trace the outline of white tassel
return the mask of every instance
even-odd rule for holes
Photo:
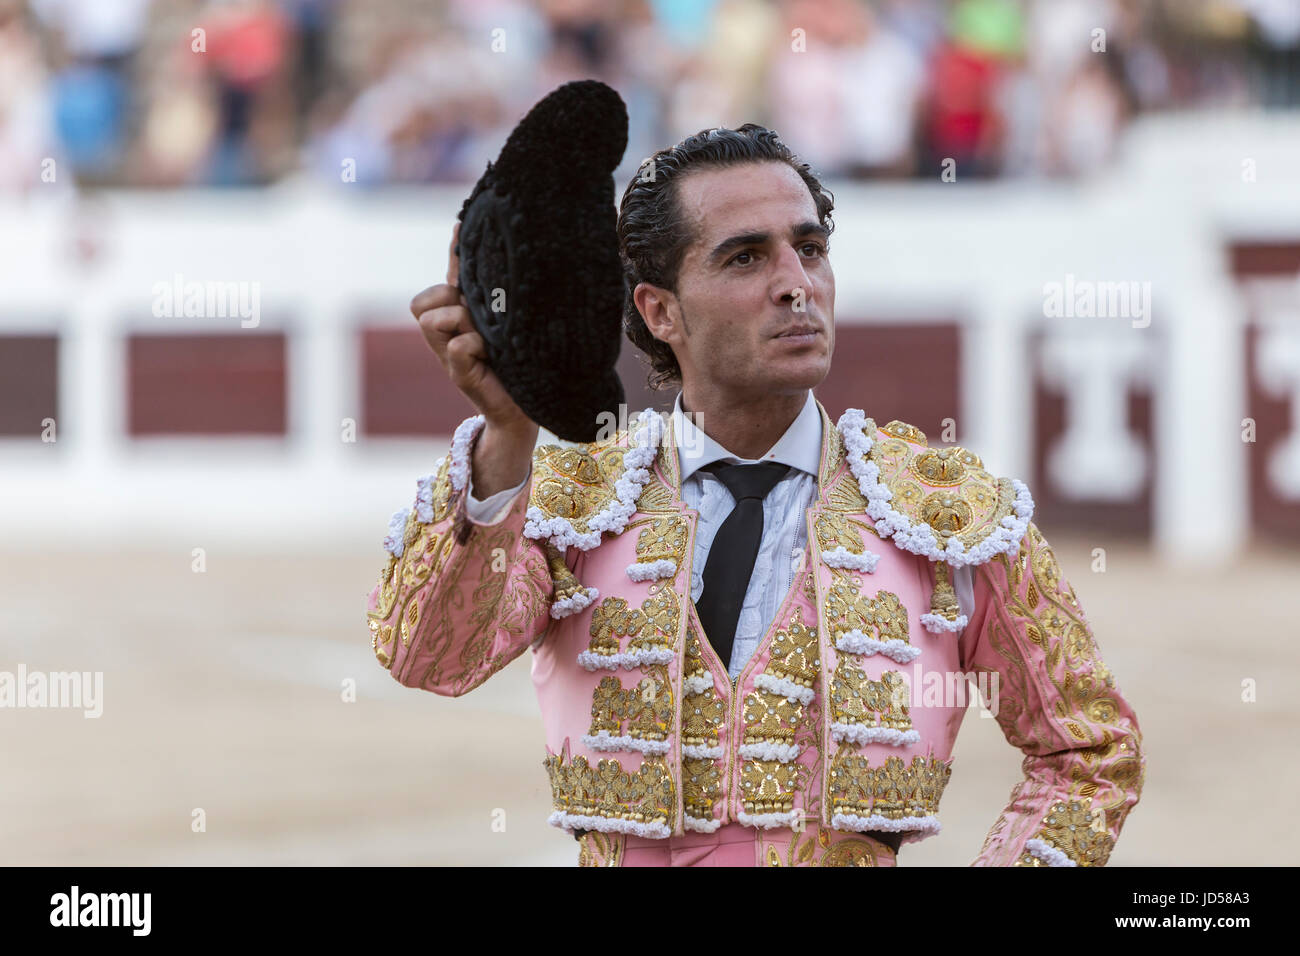
[[[683,819],[683,825],[684,829],[693,831],[707,833],[714,832],[721,827],[721,821],[716,819],[707,819],[695,817],[688,814],[684,814]]]
[[[573,814],[557,810],[548,817],[548,824],[569,830],[578,829],[625,833],[649,838],[664,839],[671,836],[671,831],[666,824],[659,822],[642,822],[619,818]]]
[[[384,549],[396,557],[401,557],[405,547],[403,538],[405,525],[410,513],[409,509],[402,508],[391,515],[388,527],[388,532],[384,539],[383,543]]]
[[[743,744],[739,749],[739,755],[743,758],[786,763],[793,762],[799,755],[802,749],[796,744],[787,744],[764,741],[756,744]]]
[[[806,705],[812,701],[815,695],[814,690],[809,687],[805,687],[785,678],[778,678],[768,674],[764,673],[756,676],[754,681],[755,687],[785,697],[792,702],[798,702]]]
[[[920,619],[925,629],[933,633],[942,633],[946,632],[955,633],[963,630],[968,622],[967,616],[963,614],[951,621],[940,615],[932,613],[926,613],[921,615]]]
[[[823,551],[821,555],[822,561],[830,567],[835,568],[854,570],[867,573],[874,573],[879,559],[879,555],[869,551],[859,554],[852,552],[841,546],[829,551]]]
[[[860,630],[856,629],[841,633],[835,640],[835,647],[842,652],[865,655],[881,654],[899,663],[909,663],[921,654],[921,649],[905,641],[898,639],[891,639],[884,641],[871,637]]]
[[[920,736],[916,730],[903,731],[892,728],[876,727],[861,724],[831,723],[832,741],[839,742],[845,741],[860,745],[875,743],[880,743],[895,746],[905,746],[919,742]]]
[[[471,445],[475,437],[485,424],[485,416],[477,415],[466,419],[455,429],[451,446],[451,462],[449,468],[449,479],[453,489],[459,491],[466,487],[469,478],[471,465],[470,456]]]
[[[1047,862],[1050,867],[1074,867],[1078,864],[1068,857],[1065,853],[1042,840],[1037,838],[1030,838],[1025,845],[1025,849],[1034,856]]]
[[[677,569],[676,562],[666,559],[658,559],[650,562],[640,562],[629,565],[626,570],[629,578],[635,582],[640,582],[673,577]]]
[[[550,613],[554,619],[560,619],[577,613],[593,603],[599,596],[599,591],[593,587],[589,587],[575,593],[569,597],[556,600],[552,602]]]
[[[656,755],[666,754],[669,749],[669,741],[646,740],[625,735],[613,736],[607,731],[603,730],[594,735],[583,735],[581,739],[583,744],[593,750],[602,751],[632,751]]]

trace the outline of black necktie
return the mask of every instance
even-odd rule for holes
[[[760,544],[763,527],[763,498],[789,470],[788,466],[774,462],[744,465],[714,465],[708,467],[728,488],[736,500],[735,506],[719,528],[711,544],[702,577],[704,590],[696,604],[697,613],[706,636],[716,651],[724,667],[728,668],[739,615],[749,583]]]

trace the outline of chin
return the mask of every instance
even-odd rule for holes
[[[830,363],[828,357],[820,356],[803,361],[786,363],[780,367],[769,369],[763,376],[767,383],[775,390],[796,391],[814,388],[820,385],[830,372]]]

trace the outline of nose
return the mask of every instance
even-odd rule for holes
[[[805,311],[814,296],[813,284],[804,266],[798,248],[784,244],[780,250],[773,280],[774,301],[780,305],[790,304],[797,311]],[[801,303],[803,308],[798,308]]]

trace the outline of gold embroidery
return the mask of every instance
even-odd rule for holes
[[[948,448],[928,449],[915,456],[910,463],[909,467],[916,475],[928,484],[936,486],[947,486],[961,483],[967,475],[968,467],[982,470],[983,464],[977,456],[958,445]]]
[[[896,420],[892,420],[880,428],[885,433],[910,443],[924,445],[928,444],[928,440],[924,432],[915,426]]]
[[[718,796],[719,784],[719,770],[716,762],[712,758],[683,758],[683,786],[684,812],[690,816],[703,819],[712,819],[714,806]]]
[[[411,601],[406,607],[401,619],[399,629],[402,642],[404,646],[409,646],[410,636],[418,625],[420,614],[420,604],[416,601]]]
[[[842,745],[832,760],[828,798],[832,813],[855,814],[859,816],[879,815],[892,819],[915,816],[931,816],[937,811],[942,793],[951,774],[949,763],[933,758],[913,757],[909,767],[899,756],[888,756],[883,765],[872,768],[867,757],[848,745]]]
[[[719,734],[725,715],[725,706],[712,689],[708,688],[701,694],[689,696],[684,705],[682,740],[685,745],[716,746],[719,742]]]
[[[627,449],[611,441],[574,446],[541,445],[534,452],[534,478],[530,495],[530,505],[537,507],[549,517],[567,518],[579,534],[587,531],[586,520],[609,504],[616,497],[615,483],[622,473],[622,461]]]
[[[652,562],[658,560],[668,560],[679,566],[686,553],[688,531],[685,518],[677,515],[653,519],[638,535],[636,550],[638,562]]]
[[[431,498],[433,517],[432,523],[436,524],[444,520],[450,515],[452,508],[453,491],[450,481],[450,471],[451,455],[447,454],[442,460],[431,489]]]
[[[1090,798],[1055,802],[1044,819],[1036,837],[1064,854],[1079,866],[1105,866],[1114,845],[1114,839],[1107,829],[1105,811],[1101,808],[1092,808]],[[1025,850],[1014,866],[1045,866],[1050,864]]]
[[[886,437],[877,436],[867,456],[880,468],[879,479],[891,492],[890,506],[914,523],[930,525],[940,547],[946,547],[950,538],[955,536],[968,550],[1002,527],[1001,521],[1014,513],[1015,489],[1009,479],[998,479],[985,470],[980,457],[960,446],[929,448],[924,432],[910,425],[894,420],[878,430]],[[867,419],[864,426],[868,435],[877,430],[874,421]]]
[[[626,772],[619,761],[611,758],[600,759],[595,767],[590,766],[585,756],[579,755],[566,764],[560,755],[548,755],[543,762],[550,778],[554,809],[571,815],[590,816],[646,823],[657,823],[672,827],[675,796],[675,790],[670,770],[662,757],[646,756],[637,771]]]
[[[660,665],[647,668],[647,673],[637,685],[624,689],[618,677],[608,676],[603,678],[594,690],[591,710],[592,718],[589,733],[594,737],[602,730],[613,736],[622,736],[624,720],[628,725],[627,736],[635,739],[660,742],[667,739],[673,715],[673,695],[666,668]]]
[[[860,577],[845,569],[832,569],[832,581],[826,595],[826,613],[832,636],[836,637],[845,632],[856,630],[882,641],[896,640],[908,643],[908,619],[906,609],[897,595],[886,591],[879,591],[875,597],[868,599],[860,595]]]
[[[969,526],[973,519],[973,510],[970,504],[954,492],[948,491],[939,491],[928,494],[920,504],[920,516],[942,540],[957,534]]]
[[[862,838],[849,838],[836,843],[824,853],[817,865],[824,867],[878,867],[877,854],[893,854],[891,849],[873,840]]]
[[[796,789],[802,789],[808,774],[808,767],[796,762],[784,763],[774,760],[745,760],[741,769],[742,805],[748,814],[788,813],[793,809]]]
[[[790,681],[803,687],[811,688],[815,682],[820,665],[817,649],[817,630],[806,626],[801,622],[802,606],[796,605],[789,626],[778,630],[771,644],[769,658],[764,673],[776,678]]]
[[[947,562],[936,562],[935,573],[936,577],[935,584],[931,597],[931,612],[950,621],[956,621],[960,611],[960,607],[956,597],[955,590],[950,580],[950,567]]]
[[[841,547],[854,554],[862,554],[865,550],[860,532],[865,531],[875,535],[875,529],[865,522],[853,520],[843,513],[832,511],[823,511],[815,520],[815,532],[821,551],[831,551]]]
[[[867,501],[862,494],[857,478],[849,471],[845,471],[831,484],[827,497],[827,508],[835,512],[845,512],[859,514],[865,512]]]
[[[397,600],[397,591],[395,573],[399,561],[398,557],[390,553],[388,561],[380,574],[378,595],[375,610],[370,612],[368,616],[385,619],[390,615]]]
[[[675,642],[680,621],[680,605],[675,590],[662,584],[652,586],[650,596],[643,601],[640,609],[629,609],[625,599],[611,596],[602,600],[593,612],[590,628],[591,639],[588,649],[593,655],[610,656],[620,653],[620,638],[629,637],[628,651],[669,650]]]
[[[714,747],[719,745],[727,708],[711,686],[697,694],[684,693],[682,707],[682,745],[687,746]],[[718,798],[722,764],[713,758],[699,758],[683,757],[683,786],[684,812],[693,817],[712,820],[714,806]],[[700,677],[709,672],[703,660],[701,644],[692,618],[688,617],[683,670],[685,678]]]
[[[578,867],[615,867],[622,866],[622,860],[626,839],[625,835],[620,833],[604,833],[597,831],[588,831],[579,838],[580,850]]]
[[[792,743],[804,714],[804,705],[768,691],[755,691],[746,696],[743,715],[745,722],[744,743],[749,744],[767,743],[786,744]]]
[[[901,675],[895,671],[885,671],[880,681],[873,681],[847,657],[841,657],[833,677],[831,691],[832,723],[854,723],[905,731],[913,729],[907,700],[908,689]]]

